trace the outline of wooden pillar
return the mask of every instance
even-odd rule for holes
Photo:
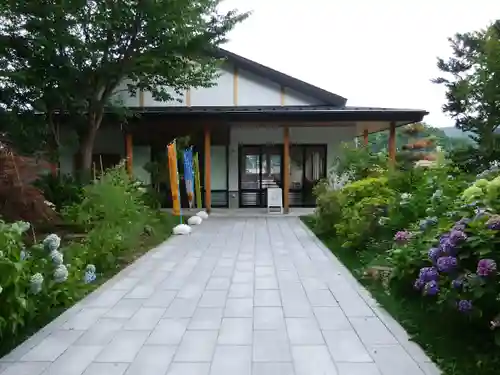
[[[396,130],[395,123],[391,121],[390,125],[389,134],[389,143],[388,147],[389,155],[389,163],[390,167],[395,165],[396,153]]]
[[[367,147],[368,145],[368,129],[364,129],[363,134],[363,138],[364,146]]]
[[[289,213],[289,197],[290,175],[290,134],[289,127],[285,125],[284,129],[283,156],[283,204],[285,213]]]
[[[205,127],[204,132],[204,178],[205,188],[205,208],[208,214],[211,210],[211,140],[210,129],[207,127]]]
[[[125,140],[126,161],[126,169],[129,176],[130,177],[132,177],[133,169],[133,138],[131,133],[126,133]]]

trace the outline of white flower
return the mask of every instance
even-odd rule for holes
[[[0,295],[3,291],[3,289],[0,285]]]
[[[390,219],[387,217],[380,217],[378,221],[378,223],[380,226],[384,226],[387,222]]]
[[[402,201],[403,200],[408,200],[412,198],[412,194],[408,193],[402,193],[400,197]]]
[[[53,274],[54,280],[57,283],[61,283],[67,280],[69,274],[67,269],[66,266],[61,264],[55,270]]]
[[[60,237],[56,234],[49,234],[43,241],[43,243],[44,247],[50,251],[58,250],[58,249],[60,246],[61,241]]]
[[[14,223],[11,226],[12,230],[20,234],[24,233],[28,230],[30,229],[31,225],[29,222],[19,221]]]
[[[33,294],[37,294],[41,292],[44,279],[42,275],[39,273],[35,273],[37,274],[32,275],[30,279],[30,289]]]
[[[93,282],[96,278],[96,277],[95,273],[86,271],[84,277],[84,283],[88,284]]]
[[[58,266],[62,264],[64,259],[62,253],[56,250],[53,250],[49,255],[50,258],[55,265]]]
[[[0,251],[0,257],[1,259],[4,255],[3,251]]]
[[[95,273],[96,273],[96,269],[95,265],[91,264],[88,264],[86,268],[86,272]]]
[[[431,198],[434,199],[438,199],[442,197],[442,191],[438,189],[439,190],[436,190],[433,194]]]
[[[47,206],[51,208],[55,208],[55,204],[49,201],[45,200],[44,202]]]

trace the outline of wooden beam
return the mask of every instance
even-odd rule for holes
[[[125,140],[126,161],[126,169],[129,176],[130,177],[132,177],[133,171],[133,138],[131,133],[126,133]]]
[[[364,145],[366,148],[368,145],[368,129],[364,129],[363,133],[363,137]]]
[[[285,100],[286,94],[285,87],[281,86],[281,96],[280,98],[281,106],[284,106],[285,104]]]
[[[290,131],[288,126],[284,126],[283,159],[283,202],[284,212],[289,214],[289,197],[290,175]]]
[[[187,107],[190,107],[191,105],[191,90],[189,87],[186,91],[185,96],[185,103]]]
[[[388,147],[389,155],[389,163],[392,167],[393,166],[395,165],[396,155],[396,127],[394,122],[390,122],[389,137],[389,143]]]
[[[210,129],[207,127],[205,127],[204,132],[204,166],[205,200],[205,208],[208,214],[211,210],[211,138]]]
[[[235,65],[234,69],[233,78],[233,104],[234,106],[238,106],[238,84],[239,72],[237,67]]]

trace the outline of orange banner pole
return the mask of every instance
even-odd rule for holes
[[[180,216],[180,198],[179,193],[177,163],[176,146],[175,142],[168,145],[168,157],[170,186],[171,190],[173,206],[173,215]]]

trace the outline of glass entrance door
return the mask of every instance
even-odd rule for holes
[[[282,187],[282,147],[278,146],[242,146],[239,153],[240,157],[240,179],[240,207],[265,207],[267,198],[266,196],[267,188],[274,187]]]

